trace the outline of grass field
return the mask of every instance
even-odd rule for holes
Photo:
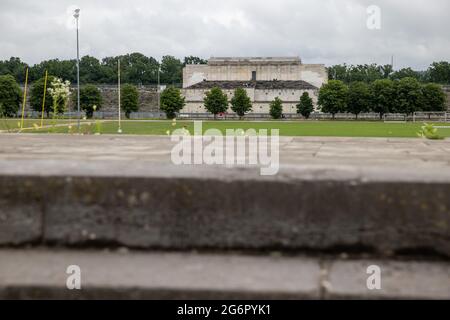
[[[422,123],[392,123],[357,121],[263,121],[259,122],[243,121],[203,121],[203,131],[213,128],[217,129],[224,133],[226,129],[253,129],[257,130],[264,129],[279,129],[282,136],[324,136],[347,137],[417,137],[417,132],[421,129]],[[144,121],[123,121],[122,126],[123,134],[154,135],[167,135],[168,131],[172,132],[174,129],[184,128],[193,133],[194,126],[192,121],[178,121],[174,124],[170,121]],[[33,123],[41,124],[36,120],[26,120],[26,124],[30,129],[23,131],[29,133],[76,133],[76,123],[72,122],[72,126],[68,127],[69,120],[57,120],[57,126],[52,126],[52,120],[46,120],[44,129],[33,129]],[[109,121],[107,120],[82,124],[81,129],[81,133],[88,134],[93,134],[97,132],[104,134],[116,134],[118,127],[117,121]],[[439,129],[438,132],[441,136],[450,137],[450,129]],[[450,124],[438,123],[434,123],[435,125],[446,126],[450,126]],[[17,120],[10,120],[14,122],[17,129]],[[2,125],[0,121],[0,130],[2,130]]]
[[[16,118],[14,119],[8,119],[0,118],[0,131],[9,131],[14,132],[19,130],[21,126],[21,119]],[[62,119],[53,120],[51,119],[44,119],[42,123],[44,127],[48,126],[52,126],[53,124],[62,125],[67,125],[71,123],[76,123],[76,120]],[[37,125],[38,128],[41,124],[41,119],[24,119],[23,125],[23,129],[26,131],[34,130]],[[83,122],[86,120],[82,120]],[[66,129],[67,131],[67,126]]]

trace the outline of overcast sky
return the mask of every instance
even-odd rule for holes
[[[340,63],[390,63],[391,55],[395,55],[395,67],[411,66],[416,69],[425,69],[433,61],[450,60],[450,0],[209,0],[34,0],[0,0],[0,60],[8,59],[12,56],[17,56],[32,64],[45,59],[58,58],[62,59],[73,58],[76,53],[75,36],[70,11],[77,6],[81,8],[81,55],[91,55],[99,58],[134,52],[139,52],[159,59],[163,55],[169,54],[181,58],[188,55],[195,55],[205,58],[213,56],[300,56],[305,63],[324,63],[328,65]],[[381,30],[370,30],[367,26],[367,8],[371,5],[377,5],[381,10]]]

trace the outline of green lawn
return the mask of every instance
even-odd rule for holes
[[[14,132],[19,130],[21,126],[21,119],[19,118],[10,119],[0,118],[0,131],[9,131]],[[26,132],[31,130],[34,131],[35,127],[39,127],[41,124],[41,119],[24,119],[23,124],[23,128]],[[52,124],[65,125],[72,123],[76,123],[76,120],[62,119],[53,120],[51,119],[43,119],[43,126],[51,126]]]
[[[253,129],[257,130],[264,129],[279,129],[282,136],[325,136],[348,137],[417,137],[417,133],[420,129],[423,123],[392,123],[357,121],[265,121],[261,122],[241,121],[203,121],[203,132],[208,129],[214,128],[220,130],[223,134],[226,129]],[[177,121],[175,125],[170,121],[137,121],[131,122],[123,121],[122,126],[123,134],[154,135],[166,135],[168,131],[172,132],[174,129],[185,128],[193,133],[193,121]],[[81,132],[87,134],[92,134],[98,132],[105,134],[116,134],[118,127],[117,121],[105,121],[97,125],[94,123],[82,125]],[[26,132],[43,133],[47,132],[60,133],[74,133],[77,127],[72,125],[71,129],[67,126],[62,126],[37,130],[29,130]],[[450,137],[450,129],[439,129],[438,131],[441,136]],[[435,123],[435,125],[450,126],[450,123]]]

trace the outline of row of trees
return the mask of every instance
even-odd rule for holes
[[[398,113],[411,114],[417,111],[445,111],[446,107],[446,96],[440,85],[432,83],[422,84],[415,78],[408,77],[400,80],[383,79],[374,81],[370,84],[360,81],[353,82],[349,85],[339,80],[331,80],[320,89],[319,94],[318,103],[324,113],[330,113],[334,116],[337,113],[346,112],[354,114],[357,118],[361,112],[375,112],[380,114],[381,119],[385,113]]]
[[[331,80],[320,88],[318,102],[322,112],[333,114],[345,112],[355,114],[356,119],[361,112],[375,112],[380,114],[381,119],[385,113],[401,113],[410,114],[417,111],[446,111],[446,96],[440,85],[432,83],[422,84],[416,79],[408,77],[400,80],[380,79],[369,84],[361,81],[352,82],[350,86],[339,80]],[[252,102],[245,89],[241,88],[235,89],[233,97],[229,101],[227,94],[216,86],[205,94],[204,103],[205,109],[216,116],[227,111],[230,104],[232,111],[242,117],[252,110]],[[61,114],[67,111],[67,106],[70,93],[69,89],[70,83],[49,75],[44,110],[48,114]],[[0,113],[4,116],[14,116],[19,110],[22,98],[22,90],[13,76],[0,76]],[[174,118],[179,111],[185,106],[185,99],[178,88],[168,87],[161,95],[161,110],[165,112],[168,118]],[[94,85],[84,85],[80,91],[80,106],[86,113],[87,117],[92,117],[94,112],[102,107],[102,98],[100,90]],[[138,111],[139,105],[138,101],[139,95],[136,86],[129,84],[122,86],[121,95],[121,105],[128,118],[132,112]],[[37,111],[41,111],[44,98],[45,79],[41,78],[32,85],[30,92],[30,106]],[[308,118],[314,109],[313,102],[309,94],[304,92],[297,106],[297,112]],[[270,113],[273,118],[277,119],[282,117],[282,101],[276,97],[270,106]],[[77,103],[77,96],[72,94],[73,106]]]
[[[77,95],[70,92],[70,81],[66,81],[54,76],[48,76],[44,100],[45,79],[42,78],[34,82],[30,89],[30,93],[29,100],[31,108],[36,111],[41,112],[43,107],[48,118],[51,114],[56,115],[62,115],[66,110],[71,96],[73,106],[77,106]],[[18,112],[22,103],[23,93],[19,85],[14,77],[10,75],[0,76],[0,116],[11,117],[15,116]],[[80,87],[80,106],[82,110],[86,112],[87,118],[91,118],[94,112],[101,109],[103,102],[101,93],[97,86],[91,84]],[[121,104],[126,116],[129,117],[132,112],[137,112],[139,108],[139,95],[137,87],[131,84],[124,84],[121,89]]]
[[[235,88],[233,96],[229,101],[227,94],[218,87],[214,87],[210,91],[206,92],[204,99],[204,106],[207,111],[213,114],[216,119],[218,114],[225,113],[228,111],[228,107],[241,118],[245,116],[245,114],[252,111],[252,105],[251,100],[244,88]],[[176,113],[180,112],[185,105],[185,100],[178,88],[171,87],[164,90],[161,96],[161,110],[165,112],[168,118],[171,119],[175,117]],[[313,112],[314,108],[313,101],[305,91],[297,105],[297,111],[306,117],[309,117],[309,114]],[[277,97],[270,105],[270,114],[275,119],[281,118],[283,114],[282,100]]]
[[[450,84],[450,63],[445,61],[433,62],[430,66],[427,71],[415,71],[410,68],[405,68],[395,71],[393,69],[391,65],[379,65],[375,64],[355,65],[335,65],[327,68],[330,81],[331,80],[340,80],[347,84],[358,81],[369,83],[382,79],[400,80],[407,77],[414,78],[419,81],[425,83],[431,82],[443,84]]]
[[[91,56],[83,56],[80,61],[80,74],[82,83],[103,84],[113,84],[117,82],[117,60],[121,58],[123,82],[139,85],[157,84],[158,78],[158,70],[160,67],[160,82],[166,84],[178,84],[182,82],[182,68],[187,64],[207,64],[206,60],[193,56],[185,57],[183,61],[169,55],[163,57],[160,63],[156,58],[146,56],[140,53],[133,53],[125,55],[103,58],[101,61]],[[450,63],[446,61],[432,63],[426,71],[415,71],[410,68],[405,68],[394,71],[391,65],[366,64],[362,65],[335,65],[328,68],[329,80],[340,80],[348,84],[357,81],[361,81],[369,83],[381,79],[389,79],[393,80],[411,77],[425,83],[430,82],[445,84],[450,84]],[[55,76],[72,82],[76,82],[76,60],[66,60],[52,59],[30,66],[30,81],[37,81],[46,71]],[[13,57],[8,60],[0,61],[0,75],[11,74],[20,83],[25,82],[25,68],[29,66],[19,58]]]
[[[323,112],[332,114],[333,118],[338,113],[352,113],[357,118],[360,113],[367,112],[374,112],[379,113],[381,119],[385,113],[398,113],[411,114],[417,111],[446,111],[446,96],[440,85],[432,83],[422,84],[415,78],[404,78],[400,80],[380,79],[369,84],[361,81],[354,82],[348,85],[339,80],[331,80],[320,89],[318,100],[319,106]],[[227,94],[217,87],[205,93],[204,106],[206,110],[214,115],[227,112],[229,104],[232,111],[242,117],[252,110],[251,100],[247,94],[246,90],[242,88],[235,89],[233,97],[229,101]],[[169,88],[164,91],[161,97],[161,109],[166,112],[168,118],[172,118],[186,105],[179,89]],[[304,91],[297,106],[297,112],[307,119],[314,110],[313,99]],[[283,108],[281,99],[277,97],[270,103],[270,114],[275,120],[283,117]]]
[[[123,82],[138,85],[158,84],[158,69],[160,69],[160,82],[164,84],[180,84],[182,81],[182,69],[185,64],[204,64],[208,61],[193,56],[185,57],[183,61],[169,55],[163,57],[161,62],[152,57],[148,57],[140,53],[134,53],[113,57],[107,57],[101,60],[91,56],[85,56],[80,59],[80,80],[82,83],[99,84],[115,84],[117,81],[117,60],[121,59],[121,69]],[[13,57],[8,60],[0,61],[0,75],[10,74],[20,83],[25,83],[25,69],[29,66],[29,78],[32,82],[36,81],[42,77],[46,70],[53,76],[67,80],[72,83],[76,83],[76,60],[61,60],[57,59],[49,60],[30,66],[23,62],[18,58]]]
[[[250,97],[247,94],[246,90],[242,88],[237,88],[234,92],[233,98],[229,101],[227,94],[217,87],[213,87],[210,91],[206,92],[204,100],[204,105],[206,110],[214,115],[215,119],[218,114],[227,112],[229,106],[231,103],[231,109],[241,117],[252,110],[252,106]],[[162,92],[161,97],[161,110],[165,112],[167,117],[171,119],[175,117],[176,113],[180,112],[185,105],[185,98],[181,95],[181,91],[177,88],[169,87]]]

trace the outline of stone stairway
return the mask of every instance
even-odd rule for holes
[[[415,139],[282,138],[280,170],[277,176],[260,176],[258,167],[178,166],[170,164],[170,142],[167,137],[0,135],[0,298],[256,298],[260,299],[395,298],[450,299],[449,271],[450,173],[449,140],[433,142]],[[71,265],[80,266],[82,291],[66,289],[67,269]],[[379,266],[383,285],[380,290],[369,290],[367,283],[369,266]]]

